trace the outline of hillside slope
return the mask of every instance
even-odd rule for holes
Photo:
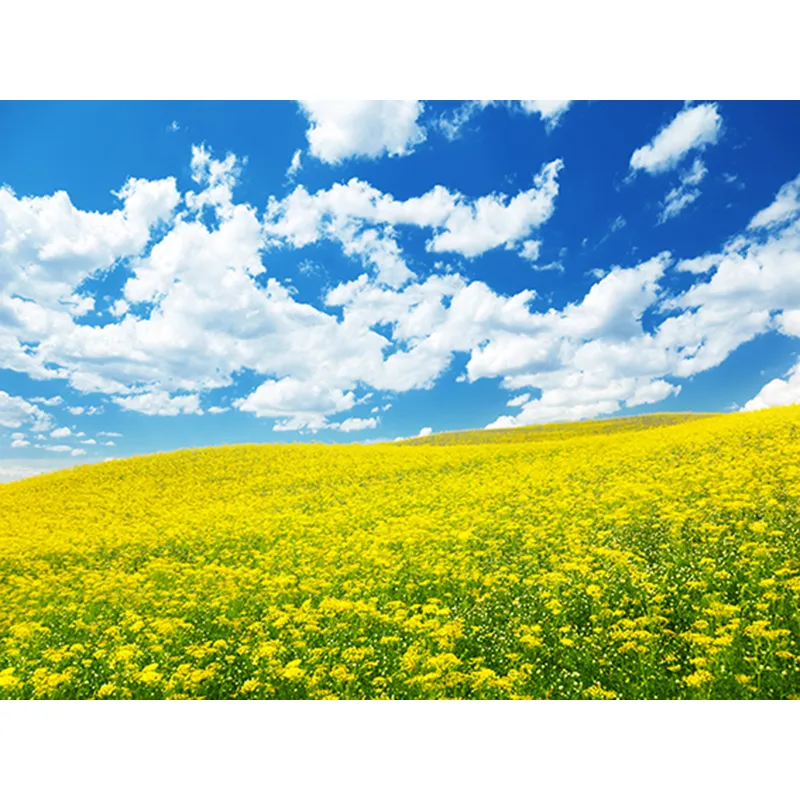
[[[633,697],[785,697],[800,694],[800,406],[760,412],[622,425],[612,432],[606,423],[581,423],[585,436],[509,432],[511,442],[478,436],[484,443],[408,446],[253,445],[175,452],[92,465],[0,486],[0,697]]]
[[[648,414],[629,417],[618,417],[606,420],[566,423],[552,423],[514,428],[492,429],[481,429],[447,432],[411,438],[397,443],[404,445],[434,444],[439,445],[466,444],[497,444],[569,439],[579,437],[615,434],[625,432],[643,431],[652,428],[686,423],[719,415],[683,412],[685,413],[672,413]]]

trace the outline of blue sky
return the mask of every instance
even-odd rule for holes
[[[3,102],[0,110],[0,481],[61,466],[139,453],[236,442],[392,440],[422,431],[516,425],[665,411],[751,409],[800,401],[800,104],[792,102],[563,102],[225,102]]]

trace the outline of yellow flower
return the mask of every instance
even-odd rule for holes
[[[599,685],[595,684],[583,691],[584,696],[589,699],[614,699],[618,697],[617,693],[611,690],[607,690]]]
[[[700,669],[694,673],[685,677],[683,679],[686,684],[691,687],[694,688],[698,687],[713,680],[713,676],[708,670]]]
[[[157,671],[158,665],[152,662],[142,669],[137,676],[139,681],[148,684],[154,684],[162,680],[163,675]]]
[[[13,689],[19,687],[21,683],[20,679],[14,676],[14,667],[10,667],[0,671],[0,689],[4,688],[7,689]]]
[[[307,671],[299,666],[301,662],[298,658],[286,664],[282,672],[283,677],[293,681],[302,679]]]

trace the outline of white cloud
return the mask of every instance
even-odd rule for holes
[[[36,406],[22,398],[10,395],[6,391],[0,390],[0,426],[17,429],[25,424],[30,424],[33,431],[40,431],[49,429],[52,425],[52,418]]]
[[[617,412],[622,404],[629,406],[655,402],[680,389],[663,381],[654,387],[645,379],[618,378],[608,382],[600,382],[590,372],[577,373],[563,381],[561,386],[545,389],[540,398],[528,401],[517,416],[502,416],[486,427],[490,429],[539,424],[556,421],[578,421]]]
[[[545,123],[548,130],[552,130],[559,122],[571,104],[570,100],[519,100],[522,110],[528,113],[537,113]]]
[[[540,253],[541,241],[535,240],[527,240],[523,242],[520,252],[521,257],[529,261],[537,261]]]
[[[700,192],[696,190],[686,190],[681,186],[673,189],[668,193],[663,202],[663,208],[659,219],[662,223],[673,217],[677,216],[684,208],[699,198]]]
[[[662,255],[629,269],[615,269],[592,287],[580,303],[568,304],[563,311],[532,315],[527,330],[497,332],[482,346],[473,350],[467,365],[467,374],[470,381],[483,377],[502,376],[504,387],[512,389],[530,386],[541,389],[541,396],[533,400],[523,395],[513,403],[522,409],[516,416],[501,416],[491,427],[503,427],[561,420],[575,420],[615,412],[625,403],[651,402],[656,395],[667,390],[664,386],[650,387],[651,377],[637,375],[647,363],[646,357],[638,364],[625,365],[625,361],[640,354],[636,348],[627,353],[627,342],[643,335],[639,318],[657,297],[658,282],[668,263],[667,255]]]
[[[53,445],[51,446],[37,446],[43,449],[52,452],[71,452],[73,448],[68,445]]]
[[[88,438],[83,440],[82,444],[85,445],[96,445],[97,443],[98,442],[94,439],[92,438]]]
[[[59,191],[50,196],[17,198],[8,187],[0,188],[0,266],[0,297],[23,297],[56,314],[50,324],[83,314],[87,307],[87,303],[75,295],[75,288],[86,278],[110,267],[119,259],[139,253],[149,240],[151,227],[170,218],[179,198],[174,178],[152,181],[131,178],[115,195],[122,203],[122,208],[106,213],[80,211],[73,206],[66,192]],[[20,300],[10,305],[19,313],[25,313],[26,304]],[[45,324],[46,317],[40,315],[40,324]]]
[[[85,455],[86,454],[86,450],[79,448],[75,448],[70,451],[70,454],[73,456]]]
[[[378,419],[373,417],[371,418],[359,418],[353,417],[336,424],[339,430],[343,432],[349,432],[376,428],[378,424]]]
[[[61,405],[64,401],[60,396],[49,397],[51,398],[38,397],[30,398],[30,402],[49,407]]]
[[[400,201],[356,178],[310,195],[302,185],[280,201],[270,198],[263,228],[272,246],[301,248],[324,239],[340,242],[346,255],[360,257],[365,264],[373,267],[380,282],[396,287],[415,277],[403,258],[396,240],[397,226],[412,226],[431,229],[432,235],[425,247],[430,252],[454,252],[471,258],[499,246],[509,247],[526,239],[532,231],[545,223],[553,213],[558,192],[557,174],[563,165],[559,159],[544,165],[533,179],[531,188],[510,198],[500,194],[493,194],[470,200],[441,186],[436,186],[424,195]]]
[[[230,410],[227,408],[216,406],[212,406],[207,410],[211,414],[220,414],[225,413]]]
[[[800,338],[800,307],[786,311],[775,318],[779,330],[786,335]]]
[[[556,261],[545,264],[533,264],[532,267],[533,270],[539,272],[547,271],[564,272],[563,263]]]
[[[110,306],[110,313],[115,317],[122,317],[127,313],[130,307],[129,303],[124,298],[119,298]]]
[[[696,158],[691,169],[681,174],[679,185],[668,192],[662,204],[662,211],[659,219],[662,223],[678,215],[681,211],[700,197],[701,191],[697,188],[707,174],[707,170],[700,158]]]
[[[274,430],[295,430],[301,428],[324,428],[326,416],[348,410],[356,404],[355,393],[346,391],[288,377],[280,380],[267,380],[248,396],[233,402],[242,411],[249,411],[259,417],[286,417],[291,415],[292,420],[277,423]]]
[[[286,177],[292,179],[302,167],[301,160],[302,149],[296,149],[291,160],[290,165],[287,169],[286,173]]]
[[[545,124],[548,132],[557,126],[572,101],[552,100],[493,101],[487,100],[471,100],[463,103],[450,112],[443,114],[432,124],[441,131],[448,140],[452,141],[459,138],[465,125],[479,113],[488,107],[499,107],[503,106],[512,111],[521,111],[526,114],[538,114]]]
[[[696,274],[703,274],[718,266],[722,257],[717,254],[708,254],[688,259],[682,260],[675,265],[675,270],[681,272],[690,272]]]
[[[116,446],[116,443],[113,441],[109,441],[105,442],[102,442],[101,444],[108,447],[112,447]]]
[[[655,380],[655,381],[644,383],[639,383],[631,397],[624,402],[629,407],[637,406],[643,404],[650,404],[658,402],[672,395],[676,395],[680,393],[681,387],[670,383],[664,380]]]
[[[66,409],[70,414],[75,415],[82,415],[86,411],[85,407],[79,406],[75,406],[73,407],[67,407]]]
[[[114,397],[114,402],[127,410],[134,411],[151,416],[174,416],[180,414],[197,414],[202,415],[199,398],[197,394],[171,396],[168,392],[156,390],[140,394],[118,397]]]
[[[534,186],[508,200],[502,195],[493,195],[480,198],[471,206],[462,204],[451,213],[442,226],[443,230],[435,235],[428,245],[429,250],[435,252],[456,252],[468,257],[479,255],[498,246],[513,244],[526,238],[532,230],[542,225],[553,214],[555,197],[558,193],[557,175],[563,165],[559,159],[544,166],[541,171],[534,179]]]
[[[325,100],[321,101],[302,101],[300,105],[310,124],[306,134],[311,156],[332,165],[352,157],[377,158],[384,155],[395,156],[407,155],[426,138],[425,130],[417,123],[424,107],[420,101],[346,101]]]
[[[0,462],[0,483],[5,483],[20,480],[40,474],[45,471],[47,471],[46,467],[40,466],[33,466],[6,461]]]
[[[70,370],[61,364],[58,342],[60,338],[90,327],[79,323],[80,316],[94,304],[94,298],[82,296],[78,288],[86,278],[99,276],[122,259],[138,254],[147,244],[154,226],[169,221],[179,199],[174,178],[152,181],[131,178],[116,195],[123,206],[109,213],[87,212],[75,208],[66,192],[60,191],[50,196],[17,198],[8,187],[0,188],[0,367],[26,373],[36,379],[67,378]],[[42,398],[43,402],[61,403],[61,398]]]
[[[102,431],[97,434],[98,436],[118,438],[122,437],[122,434],[117,432]]]
[[[21,448],[26,447],[30,445],[29,441],[25,439],[13,439],[11,446],[13,448]]]
[[[72,431],[67,427],[62,427],[51,431],[50,436],[53,438],[64,438],[68,437],[72,435]]]
[[[419,432],[416,437],[426,437],[432,435],[433,431],[431,427],[423,427]]]
[[[455,108],[452,112],[443,114],[433,123],[449,141],[453,141],[460,136],[463,128],[474,116],[488,106],[492,104],[491,101],[473,101],[465,102]]]
[[[510,338],[505,347],[493,352],[491,343],[482,349],[487,359],[473,357],[468,367],[472,378],[485,374],[503,374],[506,388],[536,386],[542,390],[542,398],[525,405],[518,417],[502,417],[493,424],[498,426],[564,419],[579,419],[617,411],[621,405],[655,402],[680,389],[667,378],[685,378],[719,365],[739,346],[774,327],[789,336],[800,333],[800,278],[796,268],[800,254],[800,220],[790,214],[780,214],[780,223],[770,227],[767,237],[757,231],[757,238],[735,237],[720,251],[680,262],[681,271],[700,274],[713,273],[678,296],[661,300],[661,313],[679,311],[662,319],[650,334],[629,322],[615,331],[615,341],[609,338],[610,329],[601,324],[585,342],[574,341],[576,316],[585,337],[587,316],[583,308],[589,298],[559,314],[552,311],[542,317],[553,323],[553,330],[538,347],[527,337]],[[795,375],[769,383],[750,403],[749,408],[791,400],[798,382]],[[648,290],[647,282],[641,283],[643,304],[637,303],[634,275],[628,274],[625,304],[637,305],[636,315],[657,301],[657,269],[648,276],[656,281]],[[600,307],[613,308],[617,292],[595,297],[595,312],[587,318],[603,319]],[[553,342],[552,335],[572,329],[570,339]],[[589,295],[603,287],[605,278],[593,287]],[[786,196],[785,186],[778,194]]]
[[[377,271],[377,276],[380,281],[391,286],[400,286],[414,276],[413,272],[409,269],[401,255],[399,247],[391,236],[391,229],[386,230],[387,235],[374,229],[368,229],[360,232],[349,231],[342,241],[344,253],[349,256],[360,255],[364,263],[373,264]]]
[[[192,168],[199,184],[155,246],[118,267],[128,275],[123,291],[131,306],[123,317],[105,325],[86,325],[65,311],[46,308],[34,300],[6,297],[0,309],[0,360],[14,358],[15,368],[31,375],[41,369],[55,371],[78,392],[100,392],[121,407],[147,414],[201,413],[202,393],[231,385],[243,370],[257,376],[261,385],[231,405],[254,415],[273,419],[275,430],[309,431],[361,424],[330,421],[368,399],[370,392],[400,392],[431,387],[461,353],[467,361],[463,379],[500,378],[504,389],[529,394],[514,416],[501,417],[495,425],[591,417],[662,399],[680,389],[676,381],[720,364],[739,345],[772,328],[795,336],[800,308],[800,222],[786,204],[716,252],[682,260],[675,268],[687,278],[702,276],[686,292],[670,298],[664,276],[674,260],[666,253],[630,266],[595,272],[596,282],[577,301],[541,312],[532,311],[533,289],[506,296],[443,267],[422,280],[408,268],[399,242],[404,225],[429,230],[429,251],[449,235],[454,252],[469,255],[488,245],[524,249],[533,219],[540,224],[551,214],[558,161],[543,167],[535,197],[466,199],[444,187],[401,201],[358,180],[310,194],[300,186],[281,202],[273,201],[262,221],[255,208],[232,201],[241,162],[231,154],[218,161],[204,148],[193,149]],[[297,246],[330,239],[364,262],[365,273],[327,289],[321,309],[302,302],[275,278],[264,279],[263,249]],[[53,428],[51,417],[31,402],[0,395],[0,418],[7,427]],[[211,211],[216,221],[208,225],[198,210]],[[785,186],[777,197],[792,197]],[[69,298],[79,289],[69,284]]]
[[[715,104],[710,103],[685,108],[647,144],[636,150],[629,161],[633,171],[642,169],[652,174],[663,172],[673,168],[681,161],[686,154],[695,149],[702,150],[707,146],[716,142],[722,128],[722,119]]]
[[[800,403],[800,361],[787,374],[786,379],[775,379],[766,384],[756,395],[743,406],[742,411],[754,411],[776,406],[782,406]]]
[[[530,393],[523,393],[512,398],[507,402],[507,406],[514,407],[522,406],[529,401],[530,397]]]
[[[749,223],[749,228],[771,228],[786,222],[797,216],[800,206],[800,175],[793,180],[789,182],[782,187],[771,205],[757,213]]]
[[[224,160],[215,159],[205,145],[192,145],[191,167],[192,179],[203,188],[199,193],[187,192],[182,199],[189,209],[200,211],[205,207],[213,209],[219,221],[229,219],[235,211],[232,196],[233,190],[246,163],[246,159],[240,159],[233,153],[227,153]]]

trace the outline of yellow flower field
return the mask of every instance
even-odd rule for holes
[[[784,698],[800,694],[800,410],[799,406],[751,413],[709,416],[667,415],[526,429],[446,435],[386,445],[250,445],[176,452],[85,466],[0,487],[0,698]]]

